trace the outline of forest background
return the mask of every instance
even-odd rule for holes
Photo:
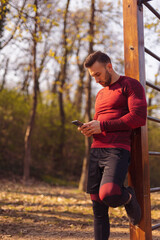
[[[84,1],[72,0],[1,0],[0,17],[0,173],[1,177],[20,176],[27,182],[32,177],[54,184],[79,184],[79,189],[85,189],[88,161],[88,156],[91,139],[84,138],[70,122],[76,119],[84,122],[92,119],[94,114],[94,103],[96,95],[100,88],[90,77],[83,67],[84,59],[92,52],[98,50],[104,51],[111,57],[115,70],[123,75],[124,71],[123,34],[123,20],[122,1],[117,1],[88,0]],[[160,24],[158,19],[144,8],[144,22],[145,46],[156,53],[160,53]],[[160,86],[160,63],[145,54],[146,64],[146,80]],[[158,123],[148,122],[149,151],[160,151],[160,129]],[[160,108],[160,99],[158,91],[146,88],[146,93],[148,104],[148,115],[158,117]],[[160,166],[158,157],[151,156],[150,163],[151,186],[159,186],[160,176]],[[156,9],[160,9],[160,2],[156,0],[149,3]]]

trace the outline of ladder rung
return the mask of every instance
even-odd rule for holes
[[[154,117],[148,116],[147,115],[147,119],[152,121],[160,123],[160,119]]]
[[[160,191],[160,187],[155,187],[157,188],[151,188],[150,191],[151,193]]]
[[[160,228],[160,224],[155,224],[157,225],[152,226],[152,231],[158,228]]]
[[[155,155],[160,156],[160,152],[157,152],[149,151],[149,155]]]

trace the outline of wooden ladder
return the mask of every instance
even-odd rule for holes
[[[151,224],[151,209],[150,192],[160,191],[160,188],[150,189],[149,159],[149,155],[160,155],[160,153],[151,152],[150,151],[148,155],[148,131],[147,125],[140,128],[134,130],[132,140],[132,151],[131,149],[132,162],[129,170],[129,174],[128,178],[129,182],[129,185],[134,187],[136,193],[137,199],[141,207],[142,213],[141,223],[137,226],[130,225],[130,240],[152,240],[152,230],[157,229],[160,225],[160,223],[152,227]],[[155,54],[146,48],[144,46],[144,37],[143,14],[143,3],[150,10],[160,19],[160,15],[152,7],[148,2],[150,0],[123,0],[123,11],[124,33],[124,48],[125,70],[125,75],[134,78],[141,82],[141,83],[145,89],[146,85],[160,91],[159,87],[147,82],[145,76],[145,63],[144,54],[145,52],[160,61],[160,58]],[[160,120],[152,117],[148,115],[148,120],[156,121],[160,123]]]

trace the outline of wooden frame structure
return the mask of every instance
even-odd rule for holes
[[[149,158],[148,160],[149,155],[160,155],[160,152],[149,152],[148,156],[148,147],[147,126],[144,126],[135,130],[133,134],[132,145],[132,162],[129,171],[129,184],[135,188],[136,195],[142,211],[142,216],[140,224],[138,226],[134,226],[130,223],[130,240],[152,240],[152,230],[157,229],[160,225],[159,223],[155,226],[151,227],[151,212],[150,190]],[[144,38],[143,15],[143,4],[147,7],[160,19],[160,15],[147,2],[151,0],[123,0],[123,10],[124,32],[124,47],[125,69],[125,74],[140,81],[144,87],[144,89],[146,85],[160,91],[159,87],[145,81],[145,63],[144,54],[145,52],[149,54],[160,62],[160,58],[153,53],[148,49],[144,47]],[[160,123],[160,119],[158,119],[148,116],[148,120],[156,121]],[[160,188],[153,188],[151,192],[159,191]]]

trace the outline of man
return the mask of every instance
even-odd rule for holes
[[[110,228],[108,213],[108,208],[124,205],[130,221],[133,225],[137,225],[140,221],[141,215],[141,210],[136,198],[134,190],[131,187],[125,188],[123,184],[128,170],[128,166],[130,162],[130,155],[131,133],[132,129],[145,125],[146,121],[147,107],[144,90],[140,83],[136,80],[125,76],[121,76],[114,71],[110,58],[104,53],[98,51],[89,55],[85,61],[84,65],[88,70],[91,76],[95,79],[97,83],[101,84],[104,88],[99,91],[96,98],[95,107],[95,113],[94,120],[84,124],[78,128],[84,135],[88,137],[93,136],[93,142],[91,147],[88,180],[87,192],[90,193],[93,204],[94,220],[94,228],[95,240],[106,240],[109,238]]]

